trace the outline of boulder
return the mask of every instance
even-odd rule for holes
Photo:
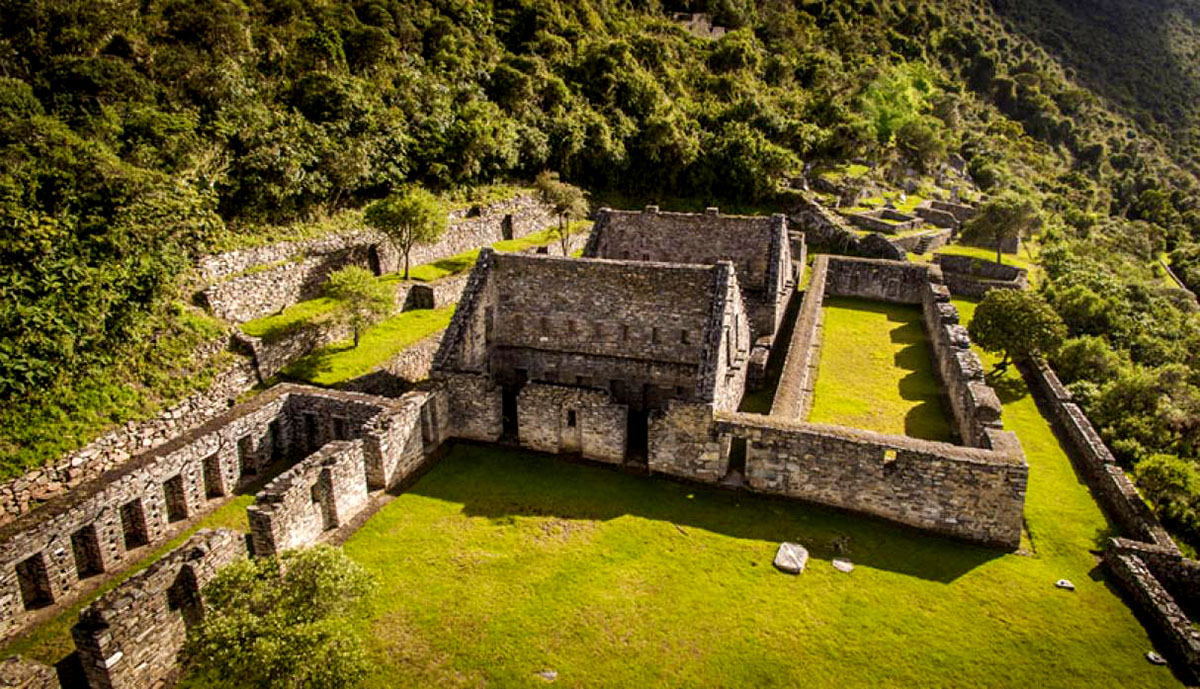
[[[784,572],[792,574],[798,574],[803,572],[808,558],[808,552],[804,547],[794,543],[785,542],[780,545],[774,560],[774,566]]]
[[[848,573],[853,571],[854,566],[848,559],[842,558],[835,558],[832,562],[833,567],[841,572]]]

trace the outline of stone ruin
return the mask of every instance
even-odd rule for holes
[[[583,259],[481,252],[433,361],[432,380],[397,399],[281,384],[0,527],[0,636],[11,637],[45,618],[52,604],[75,601],[110,573],[126,567],[268,472],[281,472],[258,492],[248,511],[251,534],[206,530],[87,606],[72,633],[90,687],[148,687],[171,682],[187,628],[203,615],[203,586],[221,566],[246,555],[261,556],[346,536],[369,515],[381,494],[410,482],[449,438],[497,442],[711,484],[743,476],[748,490],[841,507],[962,539],[1014,550],[1019,542],[1027,469],[1015,438],[1000,426],[998,399],[986,384],[936,268],[891,261],[818,257],[789,342],[780,386],[770,415],[739,413],[756,337],[773,338],[792,299],[805,245],[788,236],[784,218],[732,218],[716,214],[672,214],[649,209],[641,213],[603,212]],[[858,296],[921,305],[961,439],[958,445],[807,423],[805,411],[820,340],[820,306],[825,294]],[[0,667],[0,677],[24,687],[58,686],[52,670],[14,659]]]

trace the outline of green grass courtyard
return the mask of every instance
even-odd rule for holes
[[[823,336],[810,421],[814,423],[834,424],[931,440],[950,441],[952,430],[942,400],[941,386],[934,373],[930,345],[923,323],[920,307],[849,298],[829,297],[824,302]]]

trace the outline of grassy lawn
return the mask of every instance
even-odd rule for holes
[[[825,300],[823,340],[810,422],[835,424],[932,440],[950,440],[953,432],[941,402],[941,390],[933,369],[932,358],[919,307],[864,300],[831,297]]]
[[[402,312],[370,328],[361,337],[357,349],[350,340],[335,343],[316,350],[290,364],[281,373],[284,378],[328,386],[351,380],[372,371],[416,342],[448,326],[455,309],[453,305],[435,310],[425,309]]]
[[[1178,687],[1170,672],[1144,661],[1151,644],[1132,614],[1104,583],[1093,578],[1095,559],[1086,551],[1108,527],[1037,413],[1011,413],[1036,468],[1028,508],[1033,555],[1004,554],[817,507],[638,477],[497,448],[460,444],[411,490],[390,503],[347,542],[345,551],[375,573],[380,584],[355,617],[376,671],[366,686],[544,686],[537,672],[555,670],[562,686],[881,687]],[[798,577],[781,574],[770,565],[778,543],[784,539],[806,543],[812,555],[808,571]],[[848,537],[855,571],[845,575],[829,566],[835,537]],[[1063,576],[1078,585],[1074,593],[1059,591],[1052,583]]]
[[[72,653],[75,649],[70,630],[78,620],[79,612],[94,600],[138,572],[142,571],[182,544],[201,528],[227,528],[248,532],[249,528],[246,508],[254,502],[254,497],[252,493],[235,496],[229,501],[171,540],[156,549],[74,605],[66,609],[56,617],[0,650],[0,658],[18,654],[45,663],[53,665]]]

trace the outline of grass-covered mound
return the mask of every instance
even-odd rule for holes
[[[824,303],[823,337],[812,411],[809,418],[811,422],[842,425],[885,433],[905,435],[930,440],[950,441],[952,433],[941,399],[942,391],[933,368],[932,352],[919,307],[858,299],[830,297]]]

